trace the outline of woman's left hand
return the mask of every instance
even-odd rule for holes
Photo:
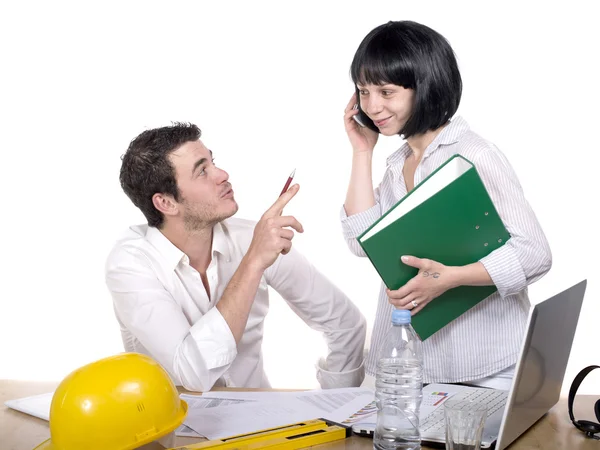
[[[394,291],[387,289],[387,293],[390,303],[394,305],[399,309],[406,309],[411,310],[411,314],[416,314],[430,302],[441,295],[448,290],[454,287],[452,279],[452,274],[453,268],[432,260],[419,258],[412,256],[403,256],[401,261],[405,264],[419,269],[418,274],[407,283],[399,289]]]

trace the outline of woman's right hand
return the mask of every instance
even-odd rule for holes
[[[367,127],[361,127],[355,120],[353,116],[359,113],[359,109],[354,109],[354,105],[358,103],[356,93],[354,93],[345,109],[344,122],[346,131],[354,152],[372,152],[377,142],[379,134],[375,132]]]

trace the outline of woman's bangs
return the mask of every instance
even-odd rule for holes
[[[364,54],[354,60],[351,69],[351,73],[352,79],[355,84],[364,85],[370,84],[377,85],[381,85],[390,83],[408,88],[414,88],[415,84],[413,71],[407,65],[402,58],[395,58],[391,59],[383,56],[387,53],[375,51],[368,55]]]

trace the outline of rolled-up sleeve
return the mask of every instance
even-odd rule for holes
[[[366,319],[345,294],[323,275],[302,255],[293,248],[288,254],[280,257],[265,273],[266,282],[277,291],[299,317],[312,328],[323,333],[329,349],[328,356],[317,365],[317,378],[323,388],[359,386],[364,378],[363,356],[366,333]]]
[[[528,285],[539,279],[550,270],[552,263],[552,258],[549,245],[540,225],[531,207],[525,198],[523,190],[514,171],[505,157],[492,145],[489,151],[480,152],[477,159],[473,161],[480,176],[505,226],[511,237],[504,245],[480,260],[492,279],[502,297],[518,293]]]
[[[145,256],[121,250],[109,257],[106,266],[106,283],[111,294],[116,315],[121,323],[141,344],[171,375],[176,383],[191,391],[208,391],[226,371],[237,355],[236,343],[229,327],[217,308],[212,308],[194,324],[190,323],[173,297],[163,286]]]
[[[358,242],[357,237],[361,234],[377,220],[382,216],[382,209],[379,200],[379,188],[374,190],[376,204],[370,208],[362,212],[349,216],[347,214],[344,206],[341,207],[340,214],[340,219],[342,227],[343,235],[351,252],[357,256],[366,257],[366,254]]]

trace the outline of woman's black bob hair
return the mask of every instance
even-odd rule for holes
[[[374,28],[363,40],[355,53],[351,66],[351,78],[355,85],[373,84],[381,85],[390,83],[414,90],[414,101],[412,114],[406,124],[398,133],[406,139],[438,128],[447,123],[453,116],[458,108],[462,92],[462,82],[455,55],[448,41],[440,34],[427,26],[411,21],[392,21]],[[367,126],[373,130],[379,132],[378,128],[363,114]]]

